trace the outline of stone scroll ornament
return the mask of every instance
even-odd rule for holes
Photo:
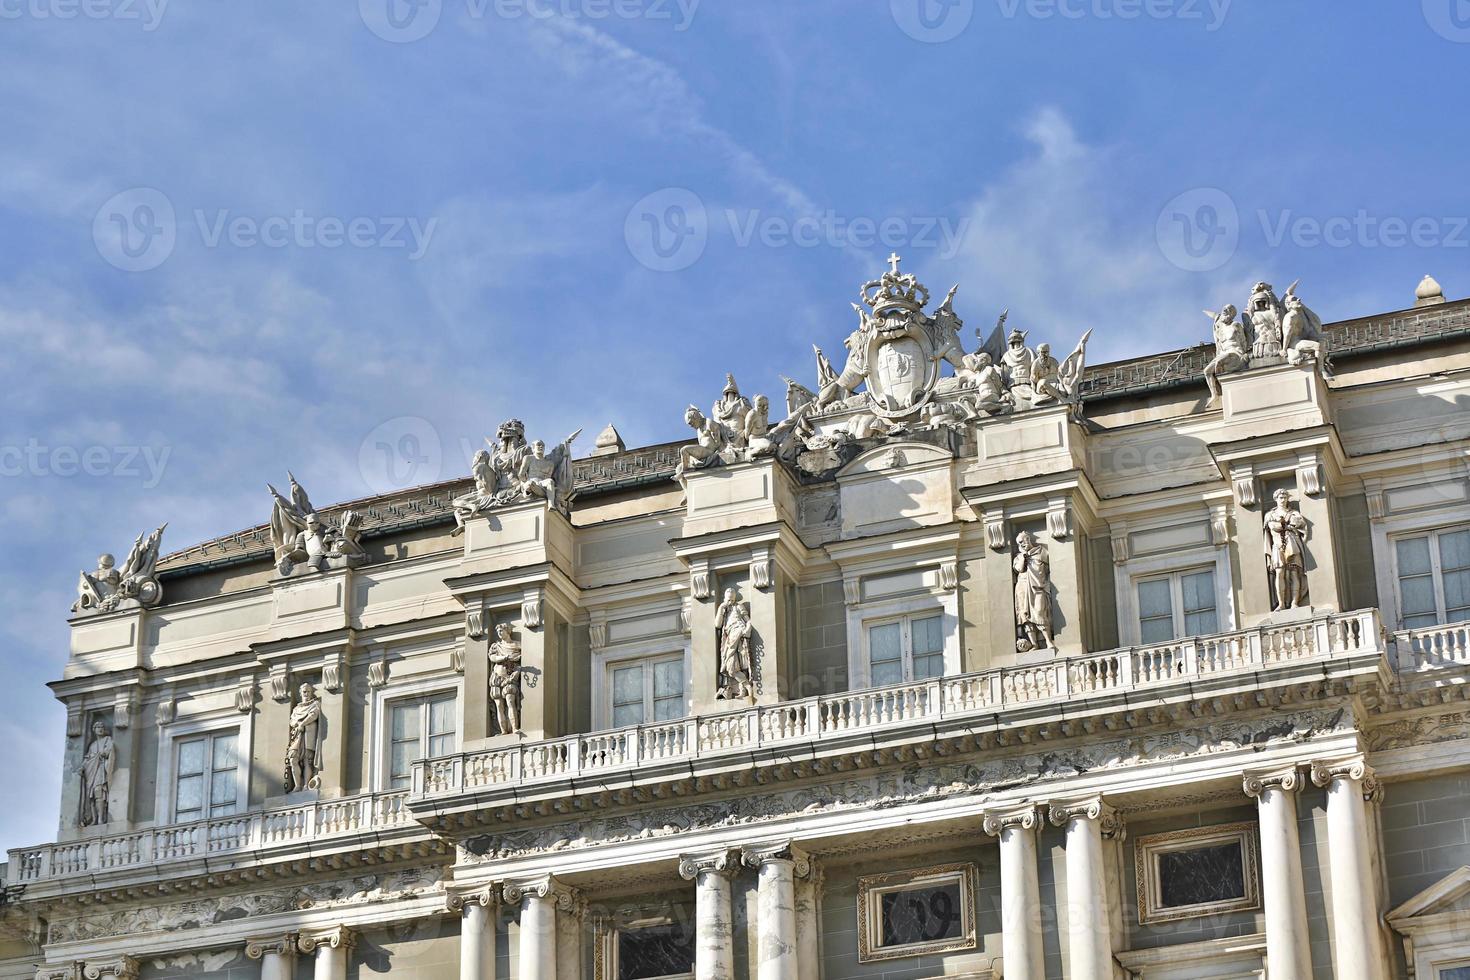
[[[581,433],[580,428],[550,450],[543,441],[526,442],[524,422],[513,418],[499,425],[495,441],[486,440],[487,448],[476,452],[470,468],[475,487],[468,493],[454,499],[452,505],[456,520],[455,535],[463,534],[467,521],[496,508],[545,498],[552,507],[565,512],[574,486],[571,446]]]
[[[121,569],[117,568],[112,554],[101,554],[97,568],[93,573],[81,572],[78,584],[78,596],[71,611],[77,615],[105,613],[128,608],[148,608],[158,605],[162,599],[162,587],[156,575],[156,568],[160,555],[161,537],[168,524],[164,524],[148,535],[138,535]]]
[[[322,704],[311,683],[303,683],[299,690],[300,699],[290,714],[287,752],[285,762],[285,792],[289,793],[319,789],[321,782],[323,737]]]
[[[494,713],[498,735],[521,734],[522,678],[523,674],[521,645],[514,637],[510,626],[504,622],[496,626],[496,639],[490,646],[488,656],[490,667],[488,694]]]
[[[354,567],[366,561],[367,555],[360,542],[362,516],[349,510],[339,515],[335,524],[324,521],[317,513],[304,489],[289,471],[289,496],[281,494],[274,486],[266,484],[274,502],[270,524],[271,539],[279,573],[290,577],[297,569],[306,568],[318,572],[347,567]]]

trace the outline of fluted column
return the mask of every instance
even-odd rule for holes
[[[730,879],[740,863],[739,854],[726,848],[714,852],[681,856],[679,868],[681,876],[696,883],[696,949],[695,980],[734,980],[732,904]]]
[[[292,980],[293,976],[297,937],[291,934],[277,934],[266,937],[247,939],[245,951],[248,958],[261,961],[260,980]]]
[[[757,980],[797,980],[801,977],[797,931],[796,878],[810,875],[811,865],[807,855],[787,842],[742,849],[742,860],[746,867],[758,870],[758,938],[759,960],[757,967]]]
[[[1361,756],[1332,762],[1314,762],[1310,770],[1313,783],[1327,790],[1328,850],[1335,959],[1337,980],[1371,980],[1383,974],[1387,962],[1379,916],[1371,860],[1373,844],[1368,828],[1367,802],[1377,797],[1379,786],[1375,775]]]
[[[350,955],[356,941],[355,932],[341,926],[331,928],[304,932],[298,938],[298,948],[303,954],[314,955],[314,980],[346,980]]]
[[[1036,829],[1039,822],[1037,807],[1029,803],[1020,807],[988,811],[983,814],[983,828],[986,833],[999,838],[1002,890],[1003,963],[1006,980],[1045,980],[1037,862]]]
[[[557,965],[557,903],[570,903],[576,900],[576,893],[547,875],[533,879],[507,883],[504,887],[505,902],[511,905],[520,905],[519,973],[522,980],[558,980]]]
[[[1105,900],[1105,872],[1102,839],[1118,837],[1123,833],[1122,823],[1115,810],[1098,795],[1087,799],[1055,804],[1049,809],[1052,823],[1066,830],[1065,850],[1067,909],[1068,976],[1073,980],[1111,980],[1114,974],[1111,925]]]
[[[1265,917],[1268,972],[1272,980],[1311,980],[1312,974],[1306,916],[1305,895],[1297,819],[1296,796],[1302,781],[1295,765],[1277,770],[1245,773],[1244,792],[1257,800],[1260,829],[1262,886]]]
[[[449,895],[447,902],[448,911],[461,914],[460,951],[460,980],[495,980],[497,929],[499,887],[490,886],[471,893]]]

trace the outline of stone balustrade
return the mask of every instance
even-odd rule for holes
[[[1470,667],[1470,622],[1459,622],[1398,632],[1395,636],[1400,670],[1411,671],[1431,670],[1451,666]]]

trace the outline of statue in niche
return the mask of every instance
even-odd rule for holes
[[[1212,319],[1215,356],[1203,370],[1213,400],[1221,396],[1220,374],[1244,371],[1249,365],[1251,343],[1244,324],[1237,320],[1237,311],[1234,305],[1228,304],[1218,313],[1204,311]]]
[[[138,535],[121,570],[115,567],[115,559],[110,553],[99,556],[97,569],[92,573],[82,572],[78,581],[77,598],[71,608],[74,614],[111,612],[128,605],[146,608],[155,606],[162,600],[162,587],[156,575],[156,568],[160,555],[161,536],[168,524],[164,524],[148,535]]]
[[[321,779],[323,734],[322,705],[311,683],[303,683],[299,689],[299,699],[290,716],[285,772],[285,792],[289,794],[298,791],[320,789]]]
[[[87,747],[79,771],[81,778],[81,803],[80,824],[84,827],[105,825],[110,821],[109,804],[110,786],[116,764],[116,755],[114,741],[106,725],[100,719],[92,724],[92,741]]]
[[[1291,493],[1282,487],[1272,495],[1276,505],[1264,515],[1264,550],[1273,589],[1273,611],[1280,611],[1308,606],[1305,567],[1305,542],[1309,524],[1301,512],[1290,507]]]
[[[490,671],[488,686],[489,698],[494,710],[497,732],[502,735],[521,734],[522,674],[522,652],[520,643],[515,640],[509,623],[499,623],[496,628],[497,639],[490,645],[488,656]]]
[[[343,511],[335,525],[324,521],[316,512],[305,490],[288,470],[290,496],[283,495],[274,486],[266,484],[274,501],[270,529],[278,570],[282,576],[289,576],[298,568],[304,566],[318,572],[361,564],[367,556],[360,543],[362,516],[351,511]]]
[[[1022,653],[1055,648],[1052,606],[1049,555],[1045,546],[1039,543],[1030,531],[1023,531],[1016,536],[1013,566],[1016,577],[1014,600],[1017,628],[1017,650]]]
[[[740,598],[738,590],[729,587],[724,594],[724,599],[717,611],[715,621],[720,659],[720,682],[717,697],[724,700],[740,700],[753,697],[752,627],[750,605]]]

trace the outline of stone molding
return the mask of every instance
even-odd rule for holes
[[[311,954],[320,946],[333,949],[344,948],[350,951],[357,943],[357,933],[341,924],[325,929],[320,929],[301,933],[298,938],[298,948],[302,953]]]
[[[789,841],[768,844],[746,846],[741,849],[741,863],[747,868],[758,871],[765,863],[786,862],[792,864],[794,877],[807,879],[812,873],[813,867],[810,855]]]
[[[296,934],[288,933],[282,933],[263,937],[248,938],[245,945],[245,953],[248,959],[258,960],[267,955],[276,955],[288,957],[295,956],[297,939]]]
[[[1042,822],[1039,805],[1031,802],[1015,806],[982,811],[982,828],[987,835],[999,837],[1007,830],[1016,829],[1034,831]]]
[[[1369,766],[1362,755],[1339,760],[1311,762],[1310,775],[1312,783],[1320,788],[1328,789],[1333,781],[1343,779],[1360,783],[1364,801],[1375,802],[1382,797],[1382,787],[1373,768]]]
[[[130,956],[124,955],[112,959],[86,963],[82,971],[85,980],[104,980],[104,978],[117,978],[117,980],[136,980],[139,974],[139,962]]]
[[[1299,766],[1294,765],[1282,768],[1257,771],[1247,770],[1243,776],[1243,792],[1251,798],[1260,799],[1267,789],[1274,788],[1293,794],[1302,788],[1302,780]]]
[[[1126,832],[1124,822],[1118,811],[1100,795],[1091,797],[1052,803],[1049,808],[1050,822],[1055,826],[1064,827],[1075,818],[1098,822],[1100,833],[1104,839],[1124,839]]]
[[[679,861],[679,873],[683,879],[693,881],[703,874],[716,874],[726,877],[733,876],[742,863],[741,853],[732,848],[721,848],[711,852],[681,855]]]
[[[556,908],[564,912],[576,912],[582,903],[580,892],[576,889],[566,885],[551,875],[547,874],[533,878],[506,882],[502,887],[502,892],[505,902],[509,905],[520,905],[524,899],[551,900]]]

